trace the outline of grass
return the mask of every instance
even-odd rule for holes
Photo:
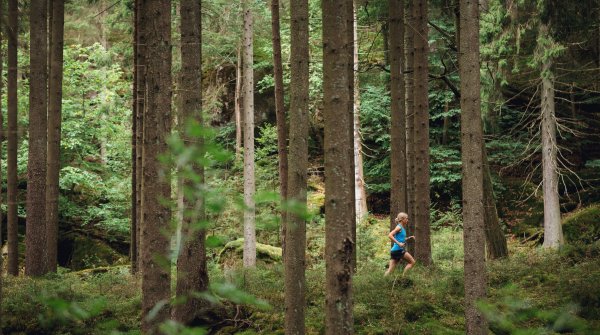
[[[400,269],[389,277],[383,277],[389,245],[387,238],[388,220],[367,219],[359,228],[358,270],[353,279],[355,334],[464,334],[463,300],[464,290],[462,265],[463,259],[462,231],[448,227],[432,233],[433,266],[424,267],[419,264],[403,278]],[[490,328],[497,334],[551,334],[555,333],[600,334],[600,276],[600,244],[565,246],[561,251],[551,251],[522,245],[519,241],[513,240],[509,243],[511,258],[488,262],[488,299],[480,305],[490,320]],[[122,266],[105,273],[93,274],[64,273],[39,279],[19,278],[8,278],[5,289],[4,310],[4,332],[12,334],[44,333],[49,334],[106,334],[110,328],[124,334],[138,333],[140,304],[139,282],[131,277]],[[284,316],[283,268],[279,263],[247,272],[243,278],[234,278],[233,282],[244,291],[268,302],[270,309],[225,302],[228,324],[218,334],[283,334]],[[320,334],[324,333],[325,269],[323,258],[310,251],[311,257],[306,273],[306,322],[307,334]],[[211,281],[222,282],[226,281],[218,264],[211,264]],[[324,227],[318,222],[308,227],[309,236],[319,236]]]

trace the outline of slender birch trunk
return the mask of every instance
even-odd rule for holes
[[[352,74],[353,86],[353,126],[355,177],[356,221],[358,225],[368,214],[367,200],[365,188],[362,149],[362,138],[360,130],[360,106],[361,102],[360,97],[359,66],[359,58],[358,29],[356,7],[354,4],[352,12],[353,16],[352,42],[353,48],[353,59],[352,66],[353,70]]]
[[[253,14],[250,0],[244,0],[244,45],[243,43],[244,61],[243,108],[244,112],[244,202],[245,206],[244,215],[244,236],[243,259],[244,267],[254,267],[256,264],[256,242],[255,219],[255,205],[254,201],[255,189],[254,150],[254,91],[253,60]]]

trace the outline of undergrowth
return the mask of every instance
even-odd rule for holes
[[[387,239],[388,219],[368,219],[359,226],[358,238],[369,242],[359,243],[357,272],[353,278],[355,334],[464,334],[464,297],[462,231],[452,227],[434,231],[432,237],[433,266],[425,267],[418,263],[405,277],[401,277],[401,267],[389,277],[383,277],[388,258],[389,243]],[[600,334],[600,253],[600,244],[566,246],[558,252],[531,247],[514,240],[509,242],[510,258],[488,262],[488,299],[478,304],[489,320],[490,328],[494,334]],[[125,266],[103,273],[62,273],[37,279],[8,277],[5,289],[3,331],[8,334],[134,334],[139,332],[140,303],[139,282],[128,274]],[[213,329],[213,334],[284,334],[284,270],[281,264],[273,264],[240,274],[224,275],[219,264],[210,263],[211,281],[218,284],[215,290],[222,292],[241,290],[261,300],[262,304],[249,303],[254,299],[236,293],[221,300],[221,308],[226,310],[227,326]],[[324,333],[325,268],[323,259],[312,253],[306,273],[306,334],[320,334]],[[317,223],[308,226],[309,233],[316,237],[324,225]]]

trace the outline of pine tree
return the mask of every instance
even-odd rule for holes
[[[48,110],[48,167],[46,185],[46,218],[48,271],[56,273],[57,267],[58,220],[59,207],[58,207],[60,160],[61,119],[62,101],[63,64],[64,26],[64,0],[52,0],[52,11],[50,59],[49,101]]]
[[[407,0],[406,5],[404,18],[405,68],[405,102],[406,124],[406,173],[407,211],[409,218],[409,222],[415,222],[415,180],[414,176],[415,164],[414,137],[414,66],[414,29],[413,0]],[[406,229],[409,236],[414,234],[414,225],[409,225]],[[415,245],[412,243],[408,245],[408,252],[414,255]],[[390,222],[391,227],[396,226],[391,215]]]
[[[146,45],[143,59],[146,66],[146,101],[144,117],[143,152],[143,175],[141,245],[142,305],[142,331],[147,334],[155,332],[159,324],[169,318],[170,312],[167,303],[171,297],[170,288],[170,269],[167,265],[170,252],[170,237],[169,230],[171,218],[171,211],[169,205],[164,203],[171,195],[171,182],[166,167],[161,166],[158,158],[167,152],[166,140],[171,128],[171,106],[172,90],[171,67],[171,0],[153,1],[141,1],[140,5],[140,34],[144,34]],[[152,310],[153,317],[147,318]]]
[[[139,167],[137,159],[138,149],[142,144],[138,140],[138,89],[139,66],[138,53],[138,31],[139,27],[138,20],[138,15],[139,11],[137,10],[138,0],[134,0],[134,6],[133,29],[133,66],[132,115],[132,154],[131,197],[131,208],[130,239],[130,248],[129,253],[131,266],[130,269],[131,274],[136,274],[138,271],[138,230],[140,217],[138,215],[138,198],[140,195],[138,192],[137,186],[140,181],[139,177],[137,173]]]
[[[30,5],[30,42],[32,46],[30,50],[29,141],[28,166],[27,209],[25,272],[29,276],[39,276],[46,273],[46,232],[45,217],[47,158],[47,85],[48,78],[47,63],[47,0],[31,0]]]
[[[283,69],[281,51],[281,45],[279,11],[279,0],[271,0],[271,21],[272,33],[273,55],[273,71],[275,90],[276,124],[277,124],[277,140],[279,169],[280,195],[283,203],[287,199],[288,187],[288,158],[286,116],[284,105],[283,74]],[[285,234],[285,227],[286,215],[285,211],[281,211],[282,219],[282,227],[281,231],[282,241],[282,246],[285,246],[284,240]]]
[[[484,230],[483,153],[482,149],[483,137],[483,130],[481,116],[480,77],[479,32],[479,17],[478,0],[460,0],[460,42],[459,67],[461,83],[461,136],[463,205],[464,243],[465,318],[466,322],[467,334],[488,334],[487,323],[482,313],[477,309],[476,301],[486,297],[485,240]]]
[[[305,208],[307,203],[308,131],[309,121],[308,117],[309,87],[309,47],[308,0],[297,0],[290,3],[291,29],[291,65],[290,128],[289,141],[290,153],[288,177],[289,185],[289,198]],[[304,318],[305,294],[306,289],[305,276],[306,222],[302,213],[290,212],[287,216],[284,258],[285,266],[285,328],[286,334],[305,334]]]
[[[347,55],[348,45],[351,41],[348,37],[348,7],[353,3],[348,0],[323,0],[322,5],[323,39],[323,95],[325,170],[325,190],[326,242],[325,250],[326,268],[326,334],[353,334],[352,291],[353,255],[355,251],[355,242],[353,238],[352,224],[355,220],[354,176],[352,125],[352,114],[348,102],[352,93],[349,89],[348,63],[350,59]]]
[[[543,184],[544,210],[544,247],[553,248],[557,248],[564,243],[560,213],[560,207],[558,189],[558,148],[556,134],[557,124],[555,106],[554,87],[553,60],[545,48],[552,48],[552,38],[550,34],[550,22],[542,22],[539,27],[538,40],[538,47],[537,51],[540,56],[542,64],[541,73],[542,84],[541,91],[541,123],[540,127],[542,144],[541,146],[542,154]]]
[[[415,195],[415,259],[426,265],[431,264],[431,248],[429,218],[430,203],[429,146],[429,115],[428,92],[428,34],[427,21],[428,9],[426,0],[414,0],[413,6],[414,14],[414,24],[416,32],[414,36],[414,47],[415,51],[414,60],[414,140],[415,168],[414,172],[415,186],[413,191]]]
[[[18,0],[8,0],[8,36],[7,59],[8,68],[7,93],[7,142],[7,229],[8,259],[7,272],[12,275],[18,275],[18,230],[17,195],[18,191],[17,186],[17,151],[18,147],[17,130],[17,108],[18,104],[17,85],[17,56],[18,34]]]
[[[192,199],[184,199],[184,215],[182,225],[183,244],[177,262],[177,297],[181,298],[182,303],[175,305],[173,314],[175,320],[187,324],[198,317],[203,311],[203,300],[194,297],[194,293],[205,291],[208,287],[207,262],[205,244],[206,230],[202,227],[197,227],[197,223],[205,220],[204,198],[197,199],[198,204]],[[184,125],[202,125],[201,97],[201,79],[202,75],[201,66],[201,6],[198,0],[182,0],[180,9],[181,15],[181,60],[182,64],[181,75],[181,119]],[[192,171],[199,178],[194,181],[187,178],[183,181],[185,189],[196,190],[201,189],[204,179],[204,167],[193,162]],[[183,137],[185,145],[190,146],[194,144],[194,140],[184,131]],[[202,149],[203,141],[197,144]],[[193,216],[187,213],[194,212]]]
[[[395,227],[394,219],[398,213],[407,211],[406,184],[407,180],[406,135],[405,92],[404,93],[405,86],[403,70],[404,56],[404,0],[391,0],[388,2],[389,12],[389,31],[390,59],[391,83],[390,81],[391,97],[391,125],[390,130],[391,144],[391,188],[390,205],[391,227]]]

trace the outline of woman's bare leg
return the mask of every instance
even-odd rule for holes
[[[390,275],[388,274],[392,273],[399,261],[392,259],[390,259],[389,265],[387,270],[386,271],[384,275],[385,276]]]
[[[410,269],[414,266],[416,262],[412,256],[407,252],[406,252],[403,257],[407,262],[407,264],[404,269],[403,271],[403,275]]]

